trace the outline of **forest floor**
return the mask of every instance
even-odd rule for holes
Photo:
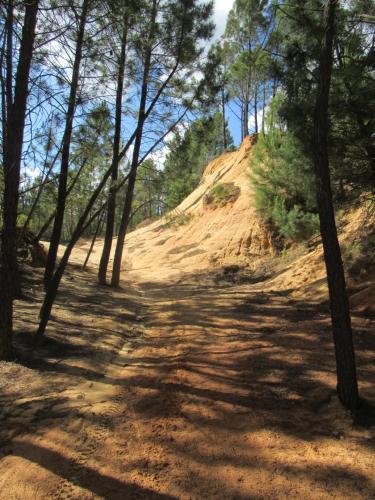
[[[219,271],[183,276],[172,281],[139,281],[118,291],[96,286],[93,274],[70,265],[48,329],[48,340],[32,354],[30,342],[41,297],[39,271],[28,272],[25,290],[27,299],[16,303],[17,359],[15,363],[1,363],[0,499],[86,499],[177,498],[181,499],[300,498],[375,498],[375,429],[371,425],[371,408],[361,412],[355,420],[342,409],[335,396],[335,367],[328,312],[325,303],[298,300],[287,290],[279,291],[264,287],[266,276],[239,278]],[[353,318],[361,394],[368,401],[375,403],[375,353],[374,318],[357,314]]]

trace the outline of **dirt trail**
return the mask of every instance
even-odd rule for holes
[[[316,303],[300,303],[279,292],[261,293],[260,284],[233,284],[230,277],[211,273],[185,277],[180,281],[161,284],[157,282],[140,283],[138,291],[125,297],[118,292],[117,300],[127,301],[127,312],[119,308],[111,323],[93,325],[95,353],[90,352],[86,364],[72,353],[50,365],[48,370],[39,369],[44,384],[51,384],[44,403],[37,411],[35,398],[29,398],[29,407],[16,399],[18,414],[9,415],[7,422],[16,430],[17,422],[23,425],[3,449],[0,464],[0,499],[69,498],[79,499],[178,498],[373,498],[375,494],[375,431],[354,425],[336,401],[334,394],[334,364],[327,311]],[[374,339],[370,332],[374,323],[358,316],[355,320],[359,370],[363,395],[374,400]],[[71,326],[87,323],[84,304],[76,303],[75,315],[65,319]],[[94,318],[99,307],[106,308],[116,297],[106,297],[108,290],[100,290],[98,304],[89,307]],[[74,274],[79,291],[89,285]],[[101,352],[111,347],[104,366]]]

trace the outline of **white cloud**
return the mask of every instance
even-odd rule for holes
[[[214,34],[214,38],[217,39],[224,33],[228,14],[234,4],[234,0],[215,0],[214,7],[214,20],[216,25],[216,29]]]

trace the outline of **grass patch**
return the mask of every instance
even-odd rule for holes
[[[234,203],[238,198],[240,194],[240,188],[233,183],[220,183],[213,187],[204,197],[203,201],[204,205],[213,208],[223,206],[230,203]]]

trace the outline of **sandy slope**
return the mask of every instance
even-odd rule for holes
[[[138,229],[127,236],[123,264],[123,269],[130,269],[144,278],[159,278],[161,269],[165,277],[177,276],[185,272],[191,272],[233,263],[240,264],[252,262],[258,258],[271,252],[270,236],[256,215],[249,179],[249,159],[252,147],[251,138],[247,138],[238,151],[227,153],[214,160],[207,166],[200,184],[173,212],[169,219],[165,217],[145,227]],[[235,202],[214,209],[204,206],[203,199],[213,186],[219,183],[229,183],[232,182],[241,189],[240,195]],[[179,225],[169,224],[167,222],[181,213],[190,218],[187,223]],[[101,253],[102,243],[98,241],[91,263],[97,264]],[[83,243],[81,248],[88,248]]]

